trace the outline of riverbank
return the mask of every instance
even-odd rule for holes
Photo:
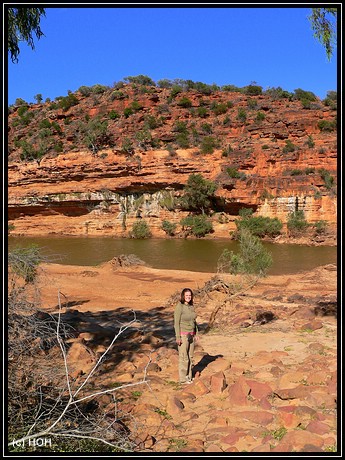
[[[119,337],[113,346],[98,375],[90,380],[90,385],[102,391],[117,387],[115,404],[111,393],[99,397],[99,411],[108,414],[117,412],[130,414],[124,419],[139,452],[333,452],[337,449],[336,385],[337,381],[337,271],[335,265],[322,266],[310,271],[288,276],[270,276],[260,280],[254,288],[226,303],[226,293],[219,287],[205,292],[205,286],[215,274],[172,270],[159,270],[143,266],[121,267],[112,260],[96,267],[64,266],[57,264],[43,264],[39,277],[43,309],[53,315],[61,309],[61,320],[74,326],[74,338],[69,339],[68,364],[74,385],[81,385],[98,357],[102,355],[119,327],[133,322],[128,332]],[[200,339],[196,347],[193,383],[186,388],[178,385],[178,360],[173,327],[174,306],[181,289],[187,286],[193,289],[200,333]],[[204,334],[212,312],[221,305],[210,333]],[[272,312],[274,319],[266,323],[256,321],[260,312]],[[231,275],[225,275],[224,280],[231,281]]]

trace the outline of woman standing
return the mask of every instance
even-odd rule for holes
[[[193,304],[193,294],[192,290],[188,288],[184,288],[181,293],[180,300],[175,308],[174,315],[174,325],[176,338],[176,342],[178,346],[179,356],[179,379],[180,383],[192,383],[192,369],[194,353],[195,340],[198,339],[197,335],[198,330],[196,322],[196,315]]]

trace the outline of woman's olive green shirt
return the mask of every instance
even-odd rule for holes
[[[196,333],[198,330],[196,322],[196,314],[193,306],[188,304],[183,304],[180,302],[175,306],[174,317],[174,326],[175,330],[176,340],[180,340],[181,335],[181,331],[186,332],[192,332]]]

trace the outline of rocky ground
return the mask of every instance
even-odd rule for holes
[[[73,326],[75,333],[68,341],[68,359],[73,385],[80,385],[121,328],[130,325],[119,336],[101,364],[102,370],[91,384],[103,392],[117,386],[115,402],[111,392],[101,395],[100,404],[105,414],[121,413],[140,452],[205,452],[212,453],[271,452],[337,452],[337,440],[337,266],[329,265],[307,272],[286,276],[272,276],[259,280],[255,287],[229,301],[221,283],[214,283],[212,289],[205,289],[215,274],[153,269],[145,266],[120,267],[111,261],[97,267],[85,267],[45,264],[40,279],[41,299],[44,310],[52,314],[58,312],[60,303],[63,321]],[[173,312],[175,300],[183,287],[193,288],[201,333],[196,349],[193,384],[182,386],[178,384],[178,358],[173,329]],[[212,312],[221,305],[212,328],[205,334]],[[224,275],[223,282],[230,282],[230,275]]]

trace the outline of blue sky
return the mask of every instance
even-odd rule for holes
[[[13,104],[18,97],[28,102],[35,102],[34,95],[41,94],[44,101],[76,91],[81,86],[91,86],[97,84],[111,86],[129,76],[146,75],[156,82],[162,79],[180,79],[209,84],[245,86],[254,82],[265,89],[279,87],[291,92],[299,88],[312,92],[323,100],[329,91],[337,91],[337,52],[328,62],[324,47],[314,38],[308,17],[312,8],[292,6],[288,4],[254,7],[243,4],[236,7],[232,5],[219,7],[205,6],[182,7],[178,5],[151,7],[128,6],[124,7],[108,4],[104,7],[90,3],[81,6],[62,4],[46,8],[46,16],[42,17],[40,25],[44,35],[40,40],[34,39],[35,51],[23,42],[20,47],[19,62],[15,65],[8,59],[8,105]]]

